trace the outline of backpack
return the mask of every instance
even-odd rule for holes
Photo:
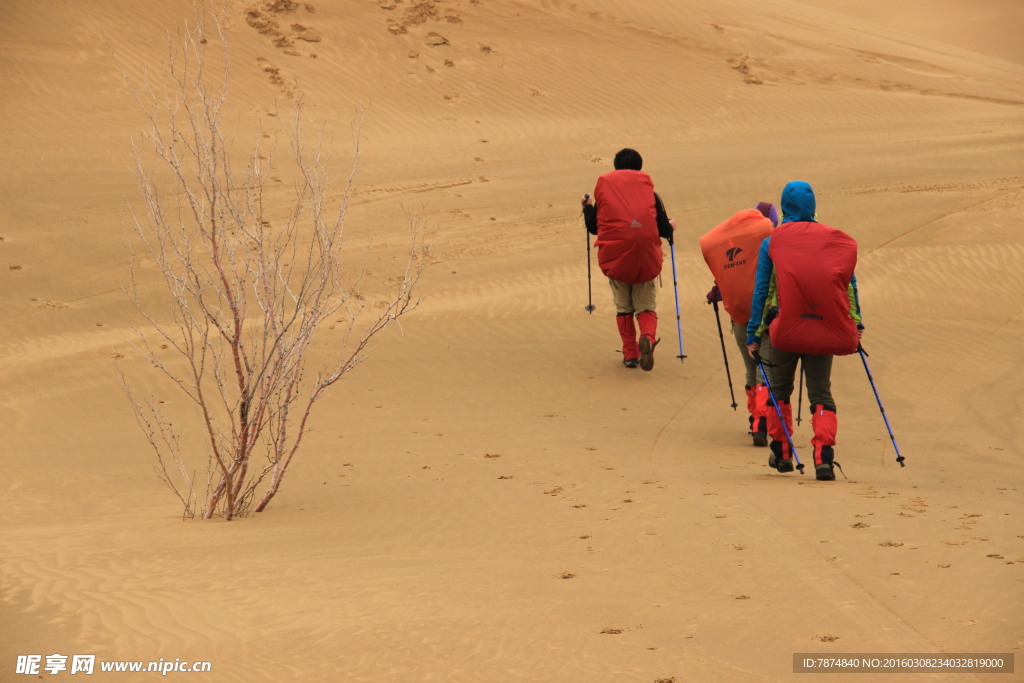
[[[814,222],[792,222],[783,224],[773,231],[769,244],[769,254],[774,264],[778,303],[777,314],[768,327],[771,345],[781,350],[805,354],[847,355],[856,352],[858,345],[856,324],[851,317],[848,291],[857,261],[857,242],[841,230]]]
[[[595,187],[594,196],[597,207],[598,234],[595,244],[598,248],[598,263],[603,273],[611,279],[630,284],[638,284],[653,280],[661,273],[663,258],[657,224],[657,216],[653,182],[649,176],[641,171],[621,169],[600,176]]]
[[[714,277],[722,296],[724,308],[734,323],[745,327],[750,317],[758,254],[763,239],[771,234],[773,223],[756,208],[738,212],[700,238],[700,247],[706,262]]]

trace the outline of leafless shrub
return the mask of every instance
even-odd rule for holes
[[[409,248],[401,278],[371,313],[358,291],[363,274],[343,270],[343,232],[359,156],[359,137],[365,110],[359,109],[353,128],[354,161],[342,194],[332,201],[322,132],[308,145],[303,133],[300,97],[286,129],[296,179],[287,210],[275,210],[269,186],[274,157],[257,143],[244,164],[233,162],[225,122],[229,75],[224,23],[199,9],[174,39],[168,39],[168,59],[158,80],[144,74],[134,80],[118,62],[126,84],[148,120],[139,145],[133,144],[134,169],[146,209],[132,212],[134,231],[131,278],[125,289],[149,326],[138,331],[143,354],[188,404],[191,421],[178,428],[157,398],[142,399],[119,365],[119,374],[137,418],[155,454],[158,475],[182,503],[185,517],[242,516],[263,510],[278,491],[307,431],[312,410],[325,391],[360,362],[371,339],[419,305],[413,294],[428,256],[420,218],[408,216]],[[332,344],[333,358],[311,369],[311,348],[316,334],[339,318],[344,324],[343,340]],[[139,276],[142,266],[153,267],[163,280],[166,308],[143,302]],[[192,437],[201,432],[204,453],[183,445],[182,434]]]

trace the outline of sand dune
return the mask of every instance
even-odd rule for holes
[[[2,189],[0,208],[0,451],[3,455],[0,679],[12,678],[19,654],[96,654],[98,659],[211,661],[209,680],[422,680],[651,681],[783,679],[792,674],[792,653],[1019,653],[1024,645],[1021,386],[1024,172],[1024,60],[1016,37],[1024,21],[1020,3],[855,3],[838,0],[756,2],[395,0],[227,3],[232,128],[239,153],[276,126],[298,92],[334,149],[331,171],[342,179],[351,165],[350,124],[360,103],[368,106],[349,236],[355,256],[366,253],[368,295],[386,291],[401,264],[406,213],[423,214],[433,247],[420,309],[377,341],[368,360],[321,403],[299,459],[267,512],[237,521],[188,522],[158,479],[113,367],[114,356],[146,386],[158,386],[130,342],[142,321],[120,289],[128,276],[128,207],[140,205],[128,145],[145,124],[108,50],[137,78],[167,57],[165,39],[191,15],[191,3],[7,1],[0,10]],[[848,231],[860,244],[858,271],[871,367],[908,467],[900,468],[858,356],[837,359],[833,382],[841,420],[837,453],[846,476],[831,484],[769,470],[730,400],[698,237],[736,210],[771,200],[795,177],[815,185],[820,220]],[[659,305],[661,340],[653,373],[624,371],[619,361],[609,291],[594,262],[591,315],[587,315],[586,245],[578,203],[621,146],[636,146],[680,229],[675,248],[685,361],[680,364],[671,271],[666,265]],[[274,207],[286,206],[291,184],[284,168],[266,198]],[[795,445],[809,455],[810,428],[805,411]],[[160,306],[158,282],[144,280],[145,301]],[[317,343],[325,357],[341,335],[334,329]],[[730,347],[734,385],[740,360]]]

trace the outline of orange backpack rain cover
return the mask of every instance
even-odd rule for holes
[[[758,252],[763,239],[772,233],[772,221],[755,208],[738,212],[700,238],[700,248],[722,296],[724,308],[736,325],[745,326],[749,319],[754,286]]]

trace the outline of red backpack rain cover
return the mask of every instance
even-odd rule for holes
[[[769,245],[769,254],[774,264],[778,297],[778,314],[769,327],[770,343],[778,349],[797,353],[842,355],[853,354],[858,348],[856,324],[849,315],[848,289],[857,261],[857,242],[841,230],[813,222],[792,222],[783,224],[773,231]]]
[[[598,259],[601,270],[609,278],[629,284],[638,284],[652,280],[660,274],[664,262],[658,230],[653,181],[645,172],[624,169],[610,172],[600,176],[593,191],[597,209],[598,236],[595,244],[598,248]]]
[[[755,281],[755,273],[759,249],[763,239],[771,234],[772,222],[755,208],[738,212],[700,238],[700,247],[705,260],[713,275],[721,293],[724,307],[735,324],[745,326],[750,318],[751,303]]]

